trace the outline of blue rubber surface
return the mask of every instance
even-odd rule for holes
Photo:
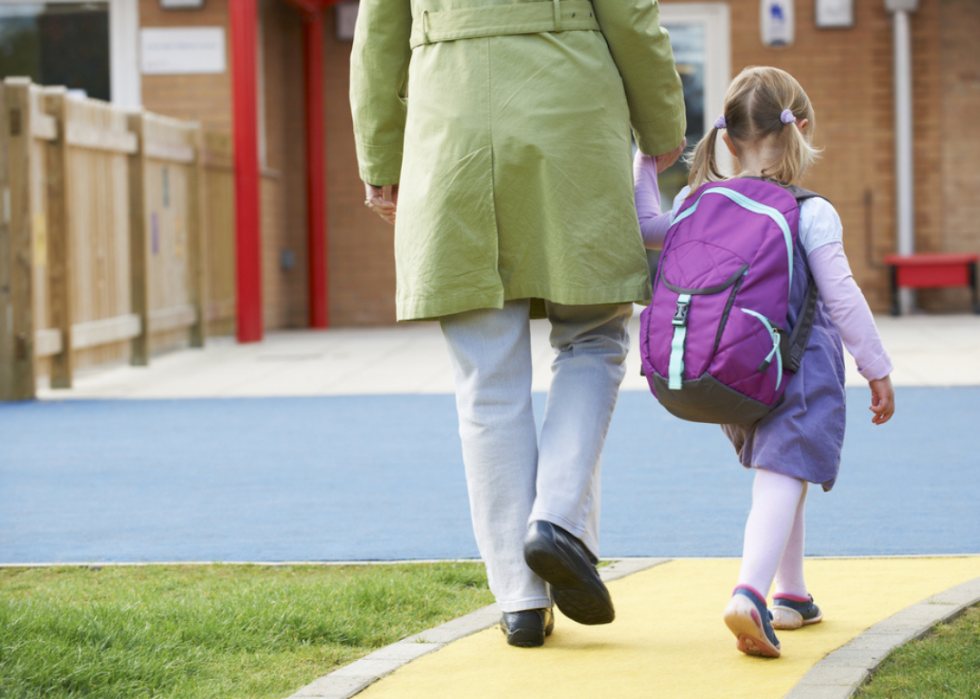
[[[79,401],[0,404],[0,563],[215,560],[237,561],[366,560],[475,557],[452,396],[385,396],[144,401]],[[881,428],[871,426],[867,389],[849,389],[848,430],[840,479],[831,494],[812,487],[808,505],[807,552],[811,555],[980,553],[980,423],[977,419],[980,388],[899,388],[897,417]],[[602,554],[606,556],[739,556],[752,476],[738,465],[730,445],[716,426],[689,424],[670,417],[646,392],[622,393],[604,455]],[[536,414],[542,415],[544,395],[535,396]]]

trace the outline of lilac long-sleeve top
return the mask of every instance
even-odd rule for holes
[[[886,377],[894,370],[891,361],[883,346],[868,304],[853,278],[844,250],[842,224],[836,211],[826,199],[812,198],[801,204],[799,239],[805,250],[812,275],[820,296],[839,331],[844,345],[855,360],[860,374],[868,381]],[[656,164],[654,157],[637,152],[634,163],[635,201],[644,243],[647,248],[661,248],[675,214],[688,194],[687,186],[677,195],[672,211],[663,212],[658,188]]]

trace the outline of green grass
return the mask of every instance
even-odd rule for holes
[[[869,682],[857,695],[861,699],[959,699],[980,698],[980,608],[974,607],[952,623],[937,626],[929,636],[901,647],[889,655]]]
[[[307,683],[384,645],[444,622],[492,602],[482,564],[469,562],[367,566],[169,566],[31,569],[0,569],[0,698],[9,699],[97,697],[101,699],[178,698],[281,699]]]

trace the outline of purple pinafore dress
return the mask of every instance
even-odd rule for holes
[[[799,371],[790,379],[784,394],[768,415],[753,424],[722,425],[722,429],[732,442],[743,466],[747,468],[759,468],[822,485],[825,491],[832,489],[838,473],[845,429],[844,359],[841,339],[838,331],[822,301],[818,301],[813,327]],[[806,271],[802,274],[794,273],[789,308],[789,331],[794,326],[811,278],[806,256],[801,245],[796,245],[793,268]]]

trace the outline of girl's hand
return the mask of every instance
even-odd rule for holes
[[[365,205],[390,224],[394,225],[396,216],[398,189],[398,185],[386,185],[382,187],[375,187],[369,184],[365,183]]]
[[[875,414],[871,421],[877,425],[883,424],[891,418],[895,410],[894,390],[889,375],[883,378],[869,381],[872,394],[872,403],[870,410]]]

